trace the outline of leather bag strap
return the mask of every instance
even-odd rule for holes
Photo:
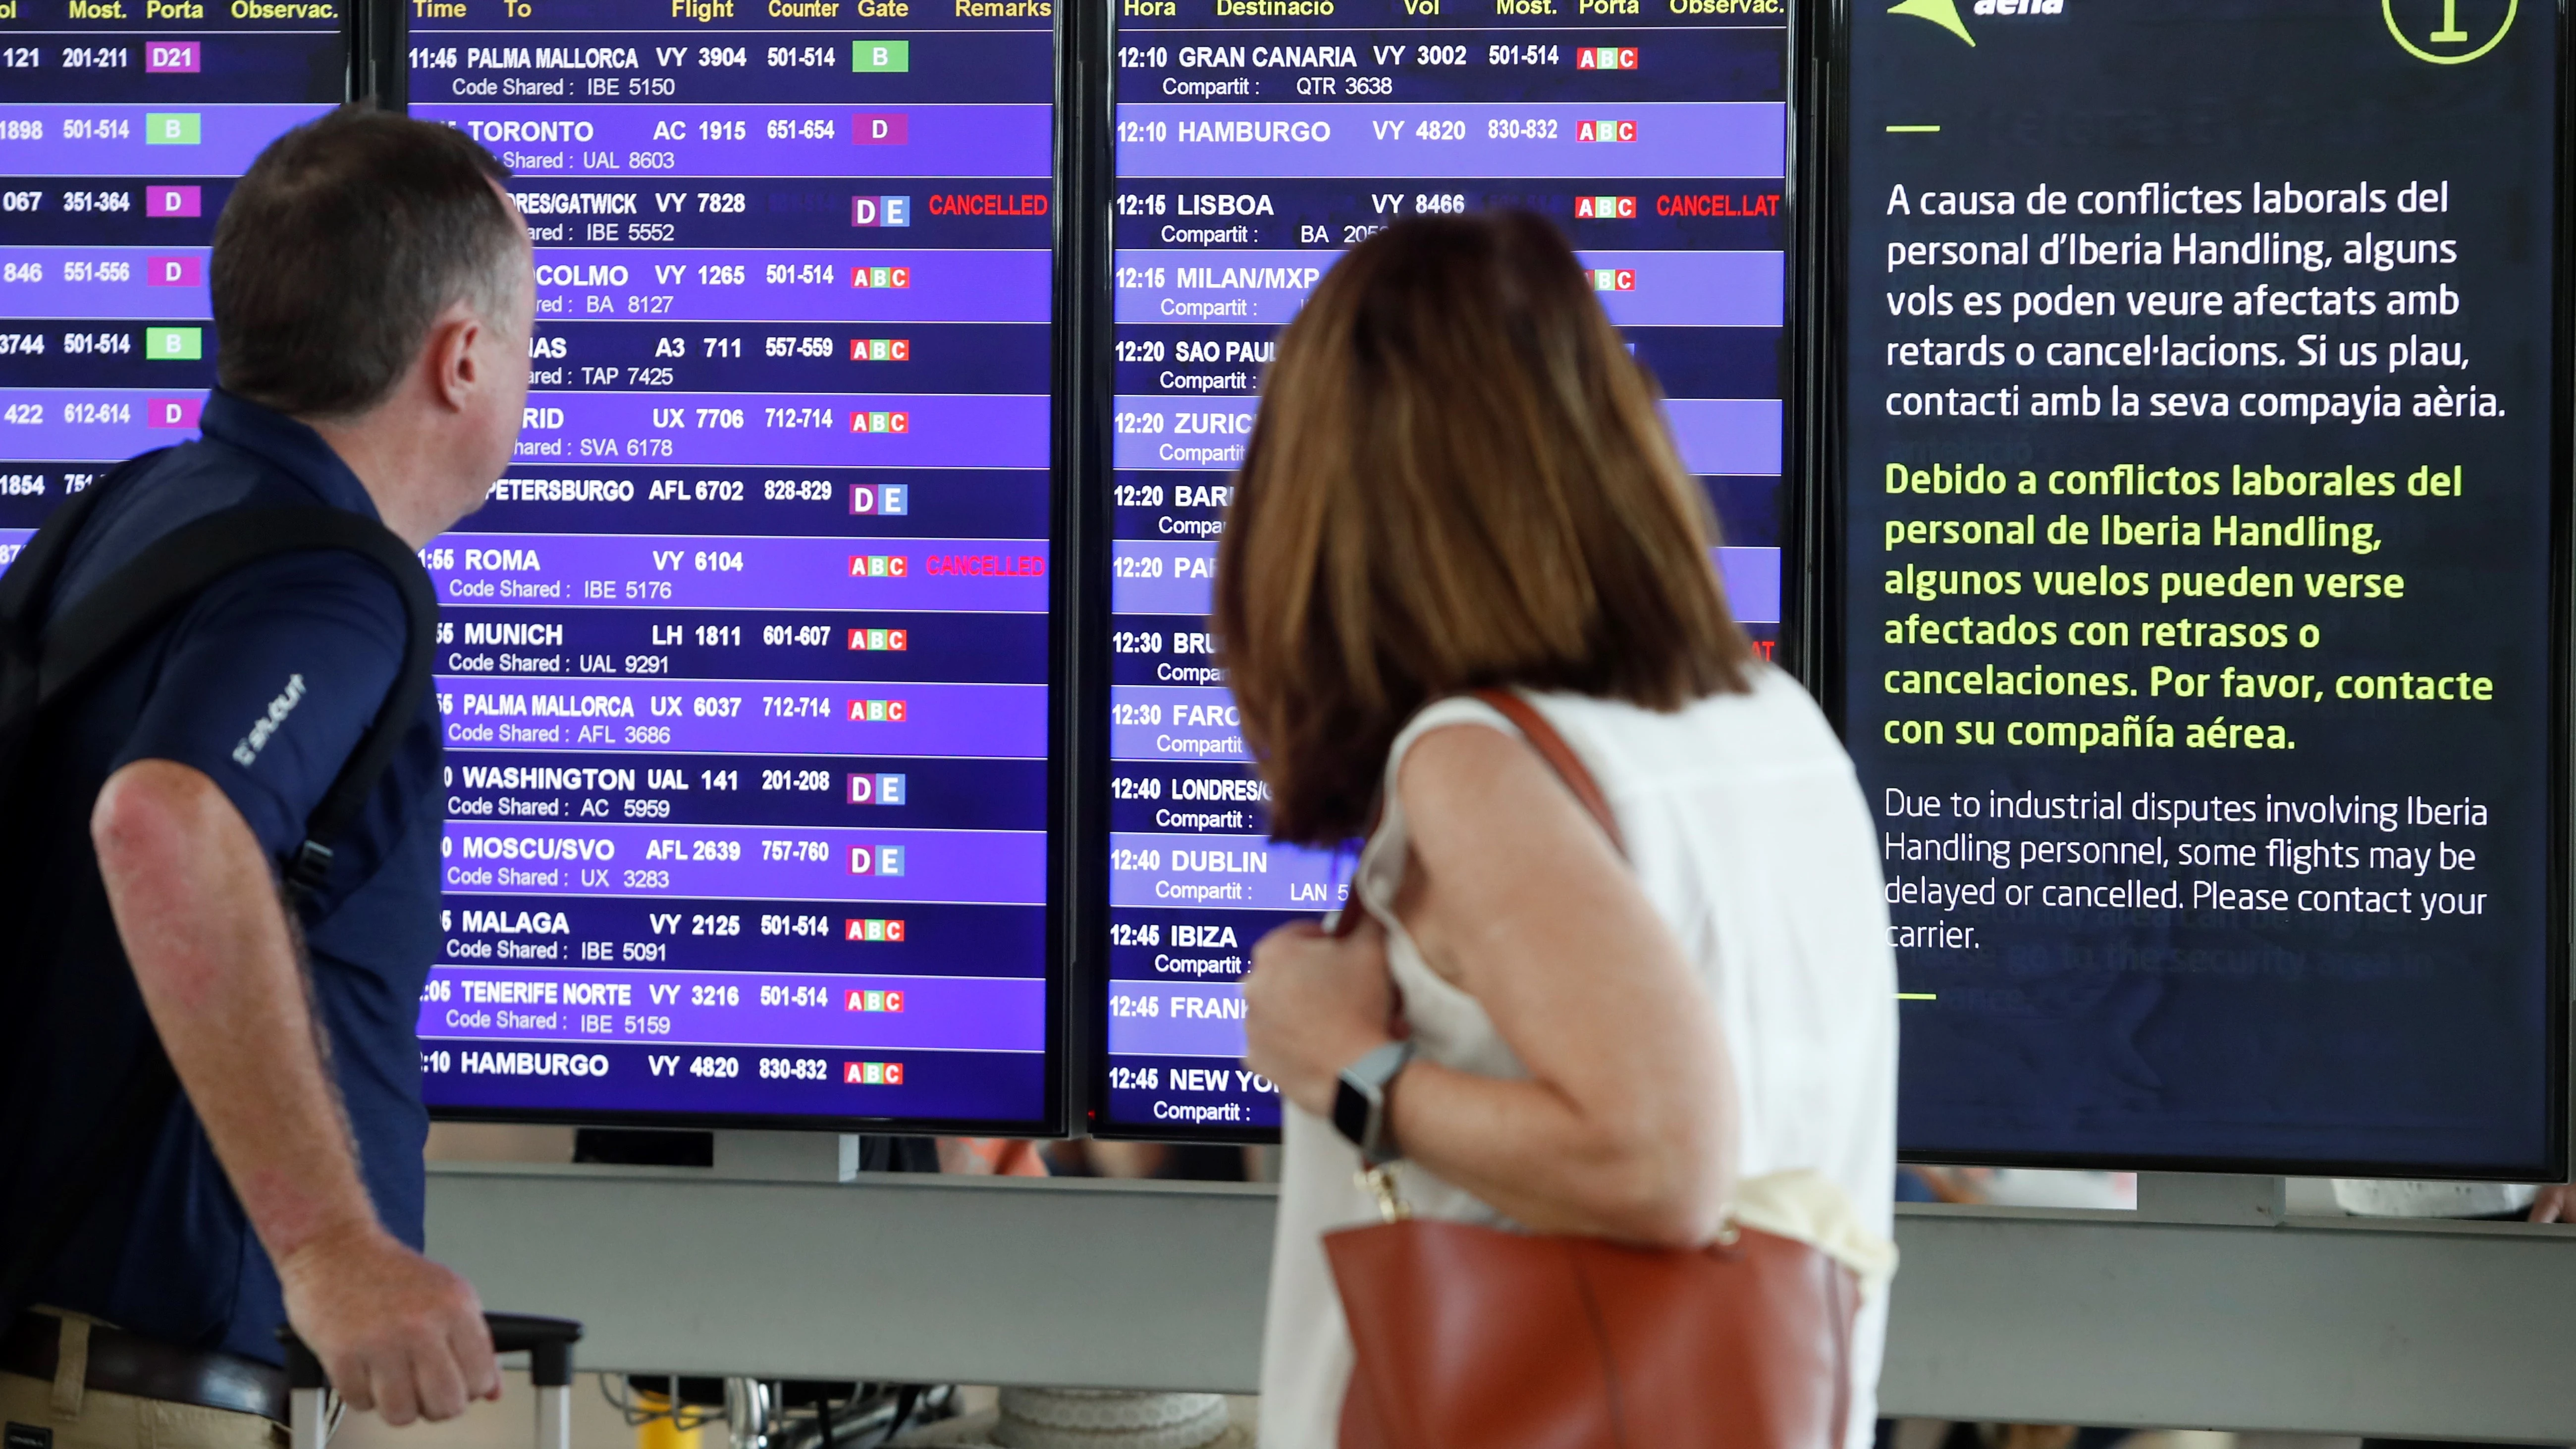
[[[1473,697],[1506,717],[1557,775],[1575,799],[1607,837],[1614,850],[1625,857],[1623,836],[1594,776],[1547,718],[1518,694],[1502,687],[1474,690]]]
[[[1593,774],[1543,714],[1516,693],[1503,687],[1474,690],[1470,696],[1496,710],[1514,725],[1575,798],[1577,803],[1603,832],[1616,853],[1625,858],[1624,838]],[[1353,934],[1368,916],[1353,900],[1335,913],[1329,924],[1329,933],[1338,938]]]

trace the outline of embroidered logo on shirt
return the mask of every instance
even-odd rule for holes
[[[271,701],[263,715],[254,721],[247,734],[231,752],[236,763],[246,768],[252,766],[269,741],[308,692],[300,673],[290,676],[283,690]]]

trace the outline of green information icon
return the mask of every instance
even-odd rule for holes
[[[2519,0],[2507,0],[2503,18],[2494,31],[2473,49],[2461,51],[2433,50],[2426,46],[2446,47],[2472,44],[2478,39],[2459,25],[2459,0],[2442,0],[2440,25],[2419,37],[2410,36],[2400,24],[2395,12],[2396,0],[2382,0],[2383,17],[2391,34],[2402,48],[2420,60],[2439,65],[2454,65],[2476,60],[2491,51],[2509,31],[2518,13]]]

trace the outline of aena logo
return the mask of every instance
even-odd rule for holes
[[[1958,0],[1902,0],[1890,8],[1889,14],[1908,15],[1928,21],[1950,32],[1972,47],[1976,44],[1961,18]],[[2063,13],[2065,0],[1974,0],[1971,12],[1980,17],[2027,15],[2057,15]]]

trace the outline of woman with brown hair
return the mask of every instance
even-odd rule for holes
[[[1417,1214],[1688,1247],[1716,1236],[1742,1179],[1805,1168],[1832,1182],[1872,1233],[1888,1232],[1893,1169],[1894,975],[1874,834],[1847,757],[1796,683],[1754,657],[1713,567],[1714,519],[1671,444],[1652,393],[1558,233],[1536,216],[1500,213],[1402,222],[1354,249],[1324,279],[1280,341],[1222,539],[1214,624],[1280,840],[1324,846],[1367,835],[1348,903],[1371,919],[1344,937],[1296,924],[1261,941],[1246,986],[1249,1059],[1287,1098],[1283,1185],[1264,1353],[1262,1442],[1271,1449],[1332,1445],[1353,1351],[1319,1239],[1379,1215],[1355,1177],[1363,1162],[1403,1158],[1402,1191]],[[1616,847],[1503,713],[1467,694],[1500,686],[1537,711],[1596,779],[1622,840]],[[1868,1441],[1885,1307],[1877,1294],[1854,1335],[1850,1443]]]

